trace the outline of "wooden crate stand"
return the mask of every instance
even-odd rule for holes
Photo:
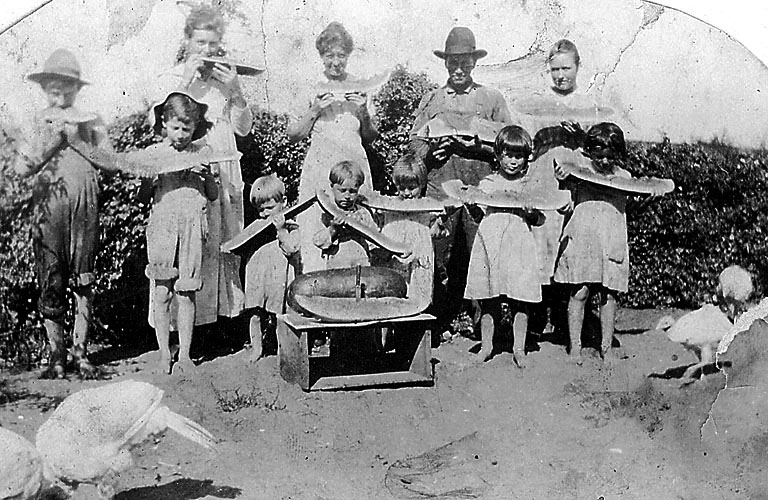
[[[431,359],[431,332],[435,317],[424,313],[414,316],[374,322],[346,323],[327,323],[308,318],[292,312],[277,316],[278,361],[281,377],[288,382],[297,384],[305,391],[393,385],[432,385],[434,380]],[[385,352],[361,352],[353,347],[367,343],[366,335],[375,335],[385,327],[392,330],[395,351]],[[330,354],[325,356],[312,355],[310,339],[324,332],[329,332],[332,339]]]

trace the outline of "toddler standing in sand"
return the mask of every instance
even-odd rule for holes
[[[262,356],[264,327],[268,323],[274,324],[275,314],[282,313],[286,287],[294,278],[300,243],[296,224],[285,220],[282,213],[285,206],[285,185],[275,174],[259,177],[252,186],[250,193],[250,202],[257,209],[258,218],[268,220],[274,228],[274,239],[260,246],[248,260],[245,270],[245,307],[252,312],[249,329],[252,352],[248,361],[255,362]]]

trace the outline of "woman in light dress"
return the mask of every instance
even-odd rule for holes
[[[327,185],[330,169],[341,161],[350,161],[360,166],[364,173],[366,186],[371,187],[371,171],[363,145],[372,142],[378,135],[370,117],[368,97],[364,92],[356,91],[350,83],[357,79],[345,71],[349,56],[353,49],[353,39],[339,22],[331,22],[316,39],[316,46],[323,63],[323,74],[315,87],[315,95],[301,116],[290,124],[287,130],[289,139],[298,142],[311,135],[311,144],[301,171],[299,186],[299,202],[313,197],[317,186]],[[301,262],[303,273],[324,268],[320,250],[311,243],[312,237],[321,227],[314,227],[320,219],[316,204],[297,217],[302,237]]]

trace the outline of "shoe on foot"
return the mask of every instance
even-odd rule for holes
[[[98,377],[99,373],[98,368],[91,363],[87,357],[85,348],[82,344],[74,347],[72,354],[73,356],[73,360],[78,370],[80,377],[84,379],[94,379]]]
[[[50,380],[63,379],[65,378],[65,364],[61,360],[57,360],[51,362],[47,368],[40,374],[40,379],[46,379]]]

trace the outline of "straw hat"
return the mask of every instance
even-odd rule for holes
[[[70,51],[61,48],[54,51],[45,62],[42,71],[28,75],[27,79],[41,84],[45,80],[52,78],[64,79],[76,82],[83,86],[90,83],[81,79],[81,68],[75,56]]]
[[[152,112],[148,115],[148,120],[151,127],[156,134],[160,134],[162,131],[163,123],[162,116],[165,105],[169,98],[175,95],[181,95],[186,96],[201,107],[201,116],[204,117],[208,109],[208,105],[200,102],[187,92],[183,90],[176,90],[169,93],[164,100],[153,105]],[[207,120],[203,119],[198,125],[192,136],[193,141],[197,140],[204,136],[213,124]]]
[[[454,55],[471,54],[477,59],[487,56],[487,51],[482,49],[476,49],[475,37],[473,33],[469,28],[463,27],[454,27],[449,33],[446,39],[444,51],[436,50],[433,51],[436,56],[443,59],[450,55]]]

